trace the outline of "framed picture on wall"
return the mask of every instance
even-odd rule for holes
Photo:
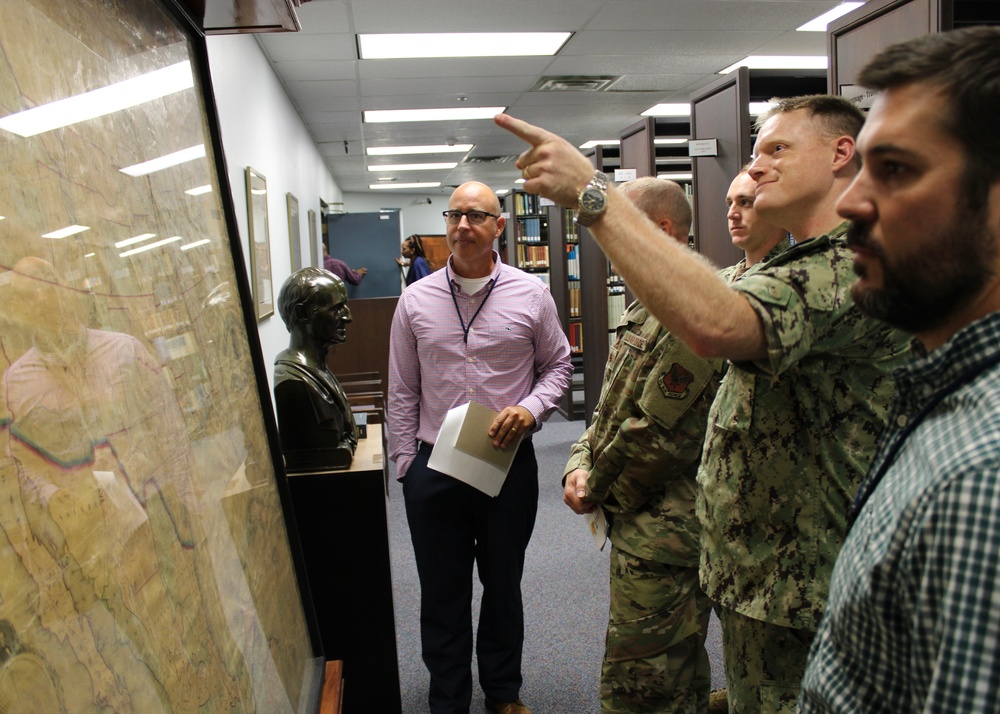
[[[259,712],[293,714],[317,711],[325,660],[305,572],[280,447],[257,322],[273,310],[264,176],[245,168],[252,272],[247,269],[233,196],[220,145],[204,37],[189,17],[163,0],[73,3],[78,12],[57,12],[49,1],[7,0],[2,9],[4,27],[28,30],[0,33],[0,114],[38,125],[30,111],[54,103],[64,124],[25,137],[1,131],[6,195],[0,227],[0,520],[0,711],[65,712]],[[197,147],[197,157],[139,177],[119,168],[161,157],[179,147]],[[65,107],[95,91],[120,96],[76,117]],[[38,237],[58,226],[73,226],[70,234],[54,241]]]
[[[291,268],[292,272],[299,270],[302,266],[300,235],[298,199],[289,192],[286,196],[288,223],[288,230]]]
[[[307,213],[308,222],[309,240],[310,251],[309,260],[309,265],[313,267],[322,267],[319,253],[316,222],[316,213],[313,209],[309,209]]]
[[[266,177],[248,165],[246,169],[246,186],[248,211],[250,271],[256,318],[260,321],[274,314],[274,302],[269,242]]]

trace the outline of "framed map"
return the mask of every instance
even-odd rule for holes
[[[0,34],[0,372],[0,711],[17,702],[19,712],[316,712],[323,662],[300,564],[297,536],[282,507],[290,502],[256,328],[261,292],[251,293],[244,264],[206,78],[204,39],[156,0],[4,0]]]

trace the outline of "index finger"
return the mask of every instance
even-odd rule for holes
[[[495,123],[500,127],[512,133],[533,146],[537,146],[551,136],[551,133],[541,128],[506,114],[501,113],[494,117]]]

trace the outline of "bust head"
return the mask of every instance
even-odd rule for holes
[[[309,267],[294,272],[283,284],[278,297],[278,312],[291,334],[300,333],[311,341],[320,345],[339,344],[346,341],[346,325],[352,321],[350,310],[347,306],[347,293],[345,284],[339,277],[324,269]]]

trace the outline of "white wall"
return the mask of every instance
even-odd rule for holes
[[[315,210],[317,239],[321,240],[319,200],[334,203],[342,200],[341,193],[313,141],[252,35],[230,35],[207,37],[209,61],[219,118],[228,179],[231,185],[236,216],[245,259],[249,255],[248,222],[244,169],[249,165],[266,177],[269,234],[274,299],[291,270],[286,194],[290,192],[298,199],[300,246],[303,265],[313,264],[309,259],[308,209]],[[273,384],[273,360],[288,344],[288,331],[276,312],[258,324],[264,360],[268,373],[268,384]]]

